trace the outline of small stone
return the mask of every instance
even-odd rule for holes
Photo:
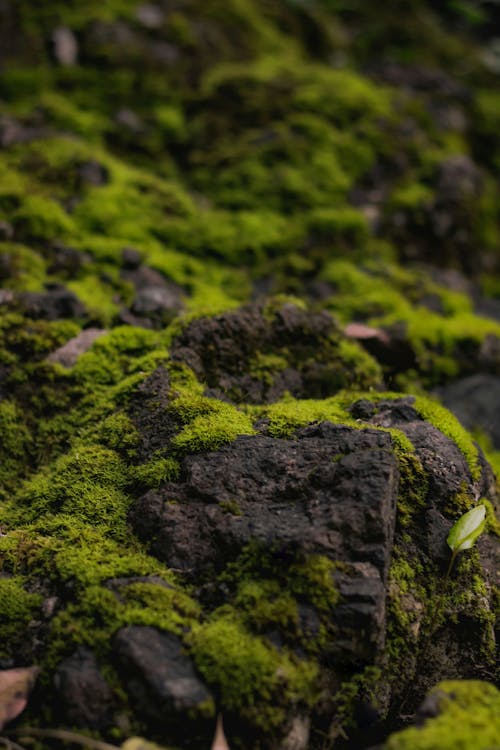
[[[146,626],[129,626],[119,630],[115,638],[113,649],[120,669],[123,674],[127,692],[141,714],[155,722],[164,722],[166,717],[193,718],[203,705],[213,704],[213,699],[209,691],[195,672],[191,659],[184,652],[181,641],[174,635]]]
[[[163,25],[165,17],[163,10],[155,5],[146,3],[138,6],[136,10],[136,18],[143,26],[149,29],[159,29]]]
[[[12,239],[14,235],[14,230],[11,224],[6,221],[0,220],[0,241],[7,241]]]
[[[94,654],[85,648],[78,648],[71,656],[61,662],[56,671],[54,678],[55,687],[58,694],[58,708],[66,723],[93,729],[101,729],[109,725],[111,721],[114,702],[113,692],[101,673]]]
[[[95,160],[90,160],[80,165],[77,170],[79,181],[84,184],[98,187],[107,184],[109,180],[109,173],[106,167]]]
[[[78,336],[71,339],[61,347],[50,354],[47,358],[47,362],[57,363],[67,368],[73,367],[79,356],[87,351],[97,339],[106,333],[104,329],[90,328],[82,331]]]
[[[78,58],[78,42],[72,30],[64,25],[55,29],[52,34],[53,51],[54,57],[61,66],[68,67],[74,66],[77,62]]]
[[[73,292],[60,285],[53,285],[45,292],[24,292],[19,296],[19,300],[26,314],[35,319],[54,320],[69,318],[77,318],[85,316],[85,308],[83,304]]]
[[[128,108],[122,108],[116,113],[115,120],[118,125],[134,134],[141,134],[144,130],[144,124],[141,118],[132,110]]]
[[[132,247],[125,247],[122,251],[122,264],[125,270],[135,270],[141,265],[142,259],[141,253],[136,249]]]

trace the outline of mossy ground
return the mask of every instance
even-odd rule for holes
[[[479,3],[404,3],[354,3],[241,0],[177,3],[152,26],[144,25],[135,0],[72,3],[24,1],[0,8],[1,81],[0,220],[0,659],[39,659],[46,682],[60,659],[81,643],[91,646],[105,664],[112,635],[124,624],[153,625],[177,633],[223,706],[269,737],[277,736],[289,706],[305,711],[325,699],[316,692],[328,669],[317,660],[325,643],[334,636],[329,616],[339,597],[331,578],[336,561],[316,556],[290,562],[285,575],[278,562],[250,548],[214,583],[215,591],[227,591],[227,601],[202,605],[193,590],[140,546],[127,525],[127,509],[135,496],[179,477],[185,454],[213,450],[264,425],[269,436],[292,439],[297,428],[323,419],[363,429],[347,410],[357,399],[398,398],[386,388],[418,394],[415,409],[457,443],[476,479],[480,462],[474,441],[446,411],[422,395],[433,387],[474,371],[485,342],[500,338],[500,322],[476,314],[471,295],[443,284],[427,267],[399,262],[411,258],[471,273],[481,292],[500,299],[498,140],[500,102],[487,29],[495,11]],[[328,398],[296,400],[287,394],[274,404],[227,403],[209,396],[188,366],[170,360],[170,346],[193,319],[237,308],[252,299],[266,296],[268,317],[292,300],[309,311],[329,310],[339,322],[338,336],[324,344],[333,372],[325,386]],[[390,577],[390,629],[387,653],[395,684],[408,667],[408,647],[438,597],[435,565],[423,566],[407,547],[396,551]],[[124,272],[123,249],[136,248],[142,264],[182,290],[184,309],[167,327],[148,329],[123,324],[123,313],[132,308],[136,291]],[[132,406],[147,378],[161,365],[170,373],[169,406],[153,405],[173,435],[145,459]],[[400,431],[391,432],[401,474],[398,531],[406,542],[425,508],[427,477],[410,443]],[[401,332],[409,356],[397,363],[376,357],[339,331],[353,321]],[[448,200],[446,218],[453,230],[440,235],[434,224],[443,199],[441,179],[451,158],[473,158],[479,182]],[[30,313],[22,293],[47,293],[59,285],[73,292],[84,305],[81,315],[50,320]],[[455,580],[449,593],[462,613],[477,613],[485,594],[477,558],[460,566],[464,586]],[[293,364],[286,349],[256,351],[247,374],[268,385]],[[107,330],[70,368],[46,360],[48,355],[92,325]],[[377,680],[372,671],[334,686],[341,727],[352,721],[352,697]],[[60,600],[48,631],[46,651],[22,642],[21,633],[43,618],[42,601],[56,592]],[[57,64],[50,39],[55,26],[69,26],[79,46],[76,65]],[[375,61],[443,74],[431,83],[399,85]],[[159,575],[170,587],[134,582],[119,600],[106,585],[109,578]],[[319,612],[320,628],[314,639],[301,628],[298,605],[310,605]],[[466,511],[473,499],[464,491],[448,509],[450,515]],[[267,634],[277,628],[284,646],[277,649]],[[459,115],[444,124],[437,114],[459,109]],[[483,634],[492,624],[492,615],[482,607]],[[493,357],[485,367],[498,374],[500,365]],[[477,43],[476,29],[484,36],[484,50]]]

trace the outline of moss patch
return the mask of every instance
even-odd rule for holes
[[[428,750],[454,748],[461,750],[486,750],[496,745],[498,738],[498,715],[500,707],[500,693],[492,684],[476,681],[447,681],[439,683],[430,693],[437,698],[440,714],[435,718],[427,720],[422,727],[406,729],[392,736],[384,746],[388,750]]]

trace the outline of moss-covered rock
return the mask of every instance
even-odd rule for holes
[[[119,742],[131,733],[182,747],[209,745],[214,715],[222,711],[230,746],[274,750],[368,746],[417,706],[424,692],[443,677],[494,678],[498,606],[497,488],[488,462],[473,438],[429,391],[477,374],[494,379],[500,374],[500,293],[497,56],[491,32],[499,18],[493,3],[367,2],[230,0],[80,3],[5,0],[0,9],[0,667],[39,663],[43,690],[32,698],[30,719],[44,726],[70,723]],[[393,736],[386,747],[448,747],[457,711],[470,711],[458,682],[440,685],[443,712],[426,726]],[[446,537],[452,523],[482,498],[488,509],[488,527],[474,550],[460,556],[448,580]],[[493,687],[471,685],[481,717],[494,703]],[[498,469],[499,461],[484,435],[476,435]]]

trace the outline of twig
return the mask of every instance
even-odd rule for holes
[[[13,741],[6,737],[0,737],[0,745],[6,748],[6,750],[26,750],[22,746]]]
[[[60,730],[44,729],[29,727],[12,730],[8,733],[10,733],[24,737],[44,737],[59,740],[76,744],[95,750],[120,750],[117,746],[98,740],[67,730]]]

